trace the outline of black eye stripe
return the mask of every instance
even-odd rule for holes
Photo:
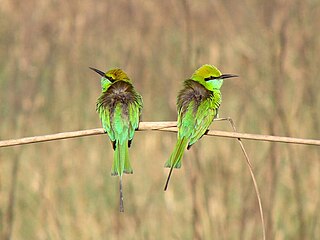
[[[110,82],[114,82],[116,80],[111,77],[105,76]]]
[[[203,79],[206,81],[212,80],[216,79],[219,79],[221,77],[219,76],[220,77],[211,76]]]

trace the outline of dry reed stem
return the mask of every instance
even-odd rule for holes
[[[28,137],[17,139],[6,140],[0,141],[0,148],[5,147],[21,145],[35,143],[58,140],[81,137],[97,135],[104,134],[104,130],[101,128],[94,129],[84,130],[77,131],[67,132],[45,135],[38,136]],[[211,130],[206,133],[207,136],[212,136],[232,138],[238,138],[250,140],[263,141],[275,142],[296,144],[313,145],[320,146],[320,140],[286,137],[267,135],[254,134],[234,132],[220,131],[215,130]],[[138,131],[154,130],[172,132],[177,132],[176,122],[170,122],[140,122]]]
[[[266,234],[265,225],[264,216],[260,194],[258,187],[253,170],[252,164],[241,140],[241,138],[239,138],[237,139],[244,155],[245,156],[247,165],[249,169],[250,173],[254,186],[258,202],[259,208],[260,216],[262,227],[262,234],[263,240],[266,240]],[[233,119],[229,117],[227,118],[223,118],[215,119],[215,121],[228,121],[230,124],[234,132],[236,132],[237,131],[233,120],[231,120]]]

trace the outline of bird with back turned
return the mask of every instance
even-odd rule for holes
[[[131,145],[135,131],[138,127],[143,104],[141,95],[137,92],[132,84],[130,79],[124,71],[120,69],[112,69],[106,72],[90,67],[90,68],[101,76],[101,84],[102,92],[96,103],[96,109],[101,120],[104,131],[107,133],[112,143],[114,154],[111,175],[120,177],[120,212],[124,211],[123,203],[122,184],[122,179],[123,173],[132,174],[133,170],[130,163],[128,149]]]

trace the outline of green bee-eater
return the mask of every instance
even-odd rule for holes
[[[129,159],[128,150],[131,144],[135,131],[138,127],[143,104],[142,97],[134,88],[130,79],[124,71],[120,69],[111,69],[105,73],[95,68],[89,68],[102,76],[101,83],[102,92],[96,103],[96,109],[99,114],[102,124],[104,130],[108,135],[112,143],[114,151],[114,158],[112,166],[111,175],[115,176],[120,175],[120,211],[124,211],[123,205],[122,186],[122,177],[123,173],[132,174],[133,172]]]
[[[165,164],[170,170],[165,186],[165,190],[167,189],[171,174],[172,174],[173,168],[180,168],[183,155],[186,147],[188,149],[204,135],[215,117],[217,117],[219,108],[221,103],[221,94],[220,89],[223,83],[223,79],[237,77],[237,75],[227,74],[222,74],[215,66],[206,64],[202,66],[194,72],[191,78],[184,81],[184,88],[179,93],[177,100],[178,122],[177,120],[178,133],[176,145],[170,157]]]

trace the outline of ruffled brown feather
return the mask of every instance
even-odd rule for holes
[[[205,100],[213,97],[213,92],[207,89],[201,84],[193,80],[189,79],[185,81],[184,82],[184,88],[180,91],[178,96],[177,99],[177,107],[181,117],[185,114],[191,101],[193,101],[194,105],[194,112],[195,114],[200,104]]]
[[[138,97],[137,94],[134,89],[132,84],[126,81],[117,81],[111,85],[107,90],[108,91],[103,92],[101,96],[98,98],[96,108],[98,109],[102,107],[109,110],[110,114],[111,118],[112,117],[117,104],[121,103],[123,111],[123,115],[127,117],[128,115],[128,105],[135,102],[136,101],[138,101]]]

